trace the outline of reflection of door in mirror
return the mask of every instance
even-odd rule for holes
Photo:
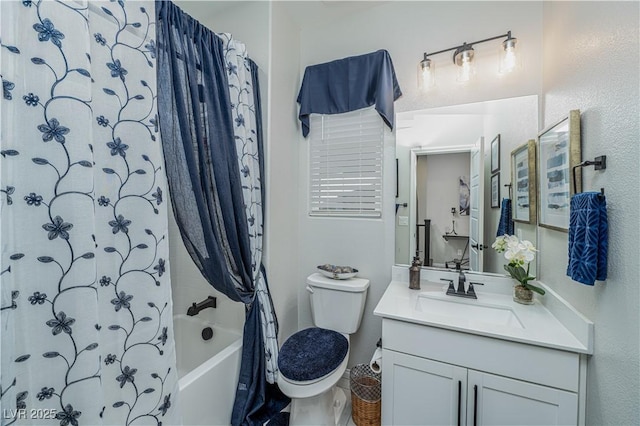
[[[417,209],[415,221],[410,219],[410,224],[414,229],[415,247],[425,266],[455,269],[469,269],[469,252],[470,208],[473,204],[469,182],[470,162],[469,149],[463,151],[445,152],[414,151],[416,158],[416,201]]]
[[[480,137],[470,152],[471,196],[469,244],[470,248],[469,264],[471,271],[483,272],[483,257],[485,245],[484,236],[484,181],[483,177],[484,163],[484,138]]]
[[[503,185],[511,183],[510,152],[538,134],[538,97],[534,95],[514,98],[396,113],[396,156],[398,160],[398,196],[395,202],[401,204],[396,214],[396,264],[408,264],[418,248],[424,260],[424,233],[420,227],[419,241],[416,245],[416,224],[425,224],[419,213],[416,169],[419,156],[415,152],[429,153],[428,157],[440,158],[439,165],[447,166],[444,155],[466,150],[467,156],[480,135],[490,142],[500,133],[501,142],[498,153],[500,168],[497,172],[500,176],[499,200],[509,197],[508,189]],[[505,258],[490,248],[496,235],[501,209],[491,209],[490,182],[491,175],[490,144],[486,143],[482,157],[485,163],[479,174],[484,185],[484,202],[479,201],[478,211],[483,213],[484,237],[482,243],[489,248],[483,251],[482,271],[504,274]],[[442,202],[442,209],[448,229],[431,227],[430,257],[436,265],[458,257],[458,249],[465,251],[463,246],[458,248],[450,237],[448,242],[441,237],[451,228],[455,218],[455,230],[459,235],[462,218],[468,223],[469,216],[459,216],[459,200]],[[536,245],[536,224],[515,223],[515,232],[520,238],[529,240]],[[437,259],[438,248],[432,245],[436,238],[454,251],[444,252],[441,262]],[[467,171],[456,176],[456,186],[460,176],[471,177],[467,161]],[[455,205],[457,209],[454,219],[450,209]],[[469,247],[464,257],[469,258]],[[472,193],[469,201],[473,203]]]

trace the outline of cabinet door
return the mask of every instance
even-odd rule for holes
[[[468,370],[468,396],[467,425],[576,425],[578,420],[578,399],[577,394],[552,388],[475,371]]]
[[[446,364],[384,349],[383,354],[384,364],[382,382],[382,423],[386,425],[462,425],[465,421],[466,381],[467,369]]]

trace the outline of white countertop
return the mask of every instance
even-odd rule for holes
[[[484,291],[483,287],[475,286],[477,300],[468,299],[445,295],[447,285],[428,281],[421,281],[421,290],[409,290],[407,282],[392,280],[373,313],[380,317],[489,337],[584,354],[593,354],[593,323],[583,318],[548,288],[544,298],[555,298],[544,304],[537,300],[533,305],[523,305],[513,301],[512,296],[499,292]],[[517,326],[502,325],[483,320],[481,312],[465,314],[465,306],[472,305],[469,311],[473,310],[474,304],[502,307],[504,311],[510,311],[519,319]],[[419,298],[426,296],[430,299],[430,303],[440,303],[456,309],[456,314],[443,313],[443,309],[431,309],[426,305],[421,308]],[[583,320],[586,331],[582,336],[577,336],[569,330]],[[558,310],[555,315],[545,305]],[[560,318],[566,321],[569,328],[562,323]],[[450,303],[458,304],[453,307]]]

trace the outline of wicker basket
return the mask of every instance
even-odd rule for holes
[[[358,364],[351,369],[350,374],[351,399],[352,407],[352,419],[357,426],[372,426],[381,424],[381,375],[373,372],[367,364]]]

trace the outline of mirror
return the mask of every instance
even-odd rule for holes
[[[397,188],[395,232],[395,264],[410,264],[417,248],[425,266],[455,269],[458,262],[462,268],[502,274],[505,259],[491,248],[496,235],[501,212],[500,203],[496,204],[495,184],[499,181],[498,199],[514,197],[507,185],[511,182],[511,152],[526,143],[538,133],[538,96],[533,95],[521,97],[396,113],[396,150],[398,183]],[[514,222],[515,234],[536,244],[536,223]],[[471,268],[469,256],[474,251],[469,242],[469,235],[478,235],[479,231],[480,262]],[[472,169],[472,165],[481,167],[476,173]],[[429,260],[425,260],[425,250],[429,252]],[[479,182],[474,184],[474,174]],[[499,143],[494,143],[499,134]]]

